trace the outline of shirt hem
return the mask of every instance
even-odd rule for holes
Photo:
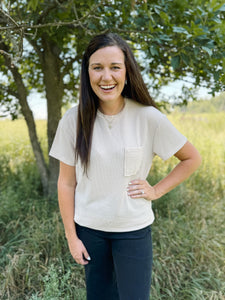
[[[74,218],[74,222],[81,226],[83,226],[91,229],[103,231],[108,232],[128,232],[142,229],[152,224],[153,223],[155,218],[147,220],[147,221],[142,223],[138,225],[137,224],[126,226],[120,226],[119,228],[117,224],[117,226],[113,226],[95,225],[97,224],[83,222],[78,219],[78,221],[76,217]]]

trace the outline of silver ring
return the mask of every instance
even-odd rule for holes
[[[144,191],[142,189],[141,193],[144,194]]]

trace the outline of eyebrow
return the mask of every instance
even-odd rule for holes
[[[112,65],[122,65],[125,63],[114,62],[112,63],[110,64]],[[103,65],[100,63],[92,63],[91,66],[94,65]]]

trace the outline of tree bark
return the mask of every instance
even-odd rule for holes
[[[9,68],[12,74],[17,87],[18,98],[21,108],[22,113],[25,119],[28,129],[30,139],[33,151],[36,161],[38,169],[40,174],[43,190],[44,195],[48,195],[48,172],[41,147],[38,138],[36,130],[36,127],[32,111],[30,109],[27,100],[27,93],[26,88],[23,82],[21,75],[16,67],[12,67],[11,65],[11,61],[8,60],[7,65]]]
[[[50,150],[56,131],[61,115],[62,101],[64,90],[63,78],[61,68],[62,63],[59,57],[60,51],[54,42],[51,41],[48,36],[42,36],[42,42],[44,51],[42,57],[41,62],[44,78],[44,82],[46,94],[47,104],[47,112],[48,116],[47,125],[48,145],[48,149]],[[49,157],[49,180],[48,191],[49,195],[54,195],[56,192],[56,186],[58,175],[59,166],[58,161],[51,157]]]

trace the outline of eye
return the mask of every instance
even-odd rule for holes
[[[121,68],[118,66],[113,66],[112,69],[117,70]]]
[[[95,70],[101,70],[101,67],[99,66],[97,66],[92,68]]]

